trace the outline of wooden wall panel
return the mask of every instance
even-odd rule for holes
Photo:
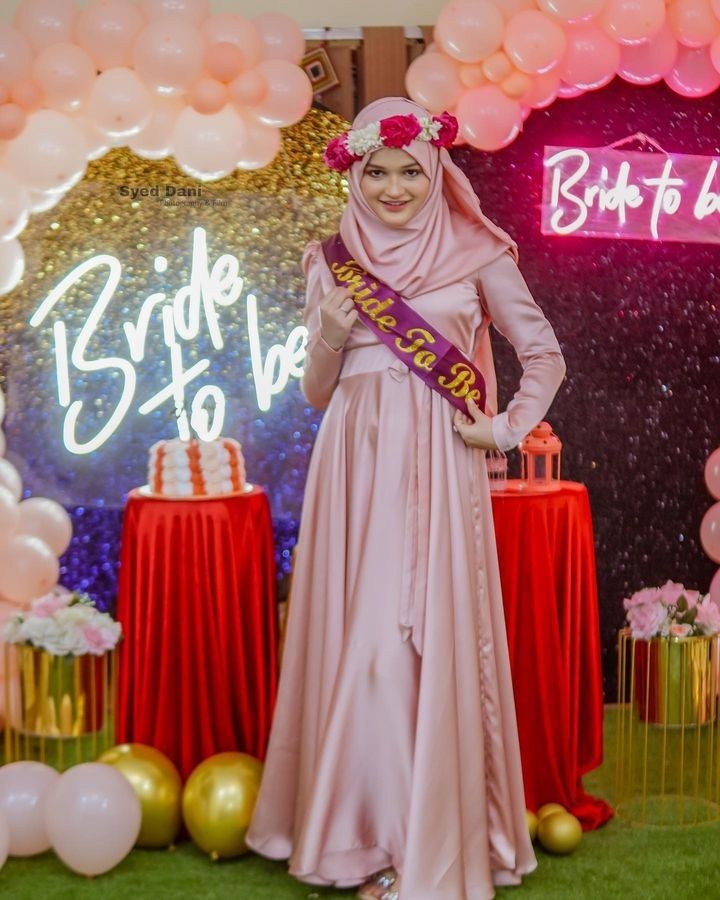
[[[363,40],[358,53],[358,103],[361,107],[374,100],[386,96],[405,96],[404,78],[407,67],[407,48],[405,35],[403,27],[371,27],[363,29]]]

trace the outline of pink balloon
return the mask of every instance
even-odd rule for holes
[[[70,768],[60,776],[47,798],[45,810],[45,825],[54,851],[69,868],[82,875],[93,876],[103,874],[116,866],[129,854],[139,835],[142,815],[140,802],[128,780],[114,767],[100,763],[86,763]]]
[[[22,0],[15,14],[14,23],[25,35],[35,50],[40,50],[54,43],[72,41],[73,29],[78,10],[73,0]]]
[[[188,102],[197,112],[208,115],[219,112],[226,104],[228,97],[227,87],[221,82],[212,78],[202,78],[193,85],[188,94]]]
[[[81,178],[87,166],[87,148],[82,134],[75,122],[63,113],[45,109],[32,113],[22,134],[7,145],[5,161],[8,168],[28,187],[42,191],[59,190]]]
[[[662,79],[672,68],[675,63],[678,52],[678,45],[669,25],[666,21],[658,33],[647,42],[630,46],[626,45],[621,47],[621,58],[617,73],[628,82],[640,85],[656,83]]]
[[[463,87],[470,88],[477,87],[485,83],[487,80],[483,70],[484,63],[482,64],[464,64],[459,67],[459,79]]]
[[[96,0],[80,12],[75,25],[75,37],[77,42],[92,58],[100,71],[111,68],[129,66],[132,60],[132,48],[135,40],[144,24],[144,19],[134,3],[129,0]]]
[[[441,53],[426,53],[413,60],[406,73],[406,88],[411,98],[431,112],[440,112],[456,105],[464,88],[459,76],[459,66],[455,61]]]
[[[599,18],[599,22],[608,35],[618,42],[624,44],[638,44],[657,34],[664,23],[666,13],[664,0],[608,0]]]
[[[453,0],[442,8],[435,27],[435,39],[450,56],[462,62],[476,62],[482,60],[500,48],[503,39],[504,21],[502,14],[490,0]]]
[[[127,68],[115,68],[106,70],[97,77],[91,90],[86,108],[86,114],[96,123],[100,130],[112,136],[127,137],[138,133],[148,121],[152,112],[152,96],[137,73]]]
[[[556,72],[566,84],[587,90],[595,89],[607,83],[616,73],[620,60],[620,49],[617,43],[593,23],[568,26],[566,34],[568,43],[565,54]]]
[[[161,159],[171,155],[171,144],[173,131],[178,117],[185,106],[184,99],[175,97],[165,98],[158,97],[154,102],[152,114],[146,125],[135,135],[130,138],[128,145],[139,157],[150,159]]]
[[[10,831],[9,852],[11,856],[26,857],[45,852],[50,848],[50,842],[45,824],[45,805],[52,791],[58,783],[60,776],[53,768],[38,762],[28,761],[21,761],[8,764],[0,767],[0,813],[4,816]]]
[[[487,151],[493,151],[501,148],[512,142],[520,131],[522,126],[522,116],[519,102],[509,98],[495,85],[485,85],[466,92],[461,98],[457,107],[457,115],[460,125],[460,131],[467,142],[476,148]]]
[[[297,23],[287,15],[277,12],[265,12],[253,17],[253,21],[259,31],[261,42],[263,59],[274,59],[285,60],[298,65],[305,54],[305,40],[302,31]]]
[[[8,294],[19,284],[24,274],[25,260],[23,248],[16,238],[0,242],[0,295]],[[0,467],[0,484],[3,484],[2,471]],[[7,461],[0,459],[0,464]]]
[[[542,10],[560,20],[567,22],[578,22],[595,17],[604,7],[606,0],[538,0],[539,5]]]
[[[705,514],[702,520],[700,530],[700,535],[701,543],[707,555],[715,562],[720,564],[720,502],[713,505]]]
[[[44,94],[47,105],[65,111],[77,109],[87,96],[96,76],[96,68],[92,58],[87,52],[74,44],[66,43],[56,43],[40,51],[34,60],[32,74],[35,81]]]
[[[230,42],[239,48],[242,53],[247,68],[252,68],[260,61],[263,45],[259,30],[255,23],[236,13],[220,13],[210,17],[201,25],[201,30],[208,44],[212,45],[221,42]]]
[[[266,80],[261,73],[254,69],[240,75],[230,83],[228,90],[230,99],[240,107],[253,107],[260,103],[267,96],[268,86]]]
[[[237,112],[229,104],[221,111],[212,115],[203,115],[188,106],[179,116],[176,122],[172,139],[173,154],[179,165],[186,173],[203,181],[213,180],[223,177],[233,171],[236,167],[244,134],[243,124]]]
[[[208,73],[211,77],[225,83],[230,82],[241,73],[245,62],[243,54],[239,47],[227,41],[211,44],[207,49],[205,66]]]
[[[169,15],[181,19],[194,25],[198,25],[210,15],[211,0],[141,0],[140,7],[146,18],[152,21]]]
[[[674,0],[668,7],[667,14],[669,24],[679,42],[686,46],[696,48],[708,45],[720,34],[720,22],[714,13],[710,0]]]
[[[0,170],[0,240],[5,240],[16,237],[23,229],[28,220],[29,212],[29,198],[26,190],[18,180],[7,172]],[[0,123],[2,120],[2,108],[0,108]]]
[[[0,485],[0,542],[15,533],[17,530],[20,519],[20,515],[18,503],[13,494],[8,488]]]
[[[513,64],[505,52],[501,51],[497,51],[486,59],[482,64],[482,70],[484,75],[487,80],[493,83],[498,83],[510,76],[513,71]]]
[[[705,482],[709,492],[715,499],[720,500],[720,447],[713,451],[707,459],[704,471]]]
[[[711,0],[711,5],[714,13],[717,18],[720,19],[720,0]]]
[[[712,93],[720,87],[720,73],[713,64],[710,55],[710,49],[706,47],[695,49],[681,46],[674,66],[665,77],[665,81],[674,91],[683,96],[696,98],[706,96]]]
[[[58,559],[49,547],[35,536],[16,534],[0,546],[0,594],[15,603],[26,603],[47,593],[57,582],[59,575]]]
[[[281,134],[278,128],[261,124],[248,115],[244,115],[242,119],[245,127],[245,134],[241,143],[238,164],[238,168],[245,171],[256,170],[268,165],[275,157],[279,151],[281,144]]]
[[[8,858],[10,842],[10,832],[8,823],[4,815],[0,813],[0,871]]]
[[[29,78],[32,64],[33,52],[28,40],[18,29],[2,21],[0,25],[0,82],[11,85],[21,80]]]
[[[523,72],[530,74],[542,74],[554,68],[564,53],[567,44],[564,29],[546,15],[538,10],[528,10],[516,14],[507,24],[504,41],[505,50],[514,65]]]
[[[65,509],[59,504],[51,499],[39,497],[33,497],[22,501],[19,505],[20,522],[17,529],[20,534],[35,536],[47,544],[55,555],[59,557],[65,552],[71,540],[73,531],[71,519]]]
[[[711,62],[718,72],[720,72],[720,36],[718,36],[713,42],[710,48],[710,52]]]
[[[205,54],[205,44],[202,35],[193,25],[186,21],[167,16],[151,22],[142,29],[135,43],[133,55],[134,67],[139,76],[151,87],[164,93],[176,93],[184,90],[197,80],[203,69]]]
[[[711,598],[716,605],[720,606],[720,569],[718,569],[713,578],[710,585],[709,591]]]
[[[10,93],[10,98],[12,102],[18,105],[27,112],[32,112],[40,109],[43,105],[43,93],[34,81],[28,79],[16,82],[12,87]]]
[[[263,124],[282,127],[290,125],[301,120],[310,108],[312,101],[312,88],[306,73],[297,66],[284,60],[262,60],[257,67],[257,71],[264,77],[268,87],[266,97],[254,108],[254,113]]]
[[[11,140],[19,136],[24,129],[27,123],[27,115],[24,109],[13,103],[7,103],[0,106],[0,139],[5,140]]]
[[[33,213],[45,212],[53,208],[62,200],[64,196],[62,192],[45,192],[29,190],[30,204],[30,208]]]
[[[546,108],[554,101],[557,95],[560,84],[560,78],[554,71],[536,76],[532,80],[532,84],[528,91],[522,98],[523,103],[533,108],[538,109]]]

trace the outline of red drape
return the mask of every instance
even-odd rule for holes
[[[205,758],[221,751],[240,750],[264,759],[276,693],[277,675],[277,619],[272,527],[267,497],[260,488],[235,497],[184,501],[150,498],[131,493],[124,516],[117,615],[123,626],[119,682],[118,737],[121,742],[134,741],[152,745],[173,759],[184,778]]]
[[[579,818],[585,830],[597,828],[613,815],[608,804],[583,792],[581,776],[601,764],[603,702],[596,577],[592,521],[587,489],[581,484],[562,482],[560,490],[544,493],[524,493],[513,490],[493,494],[493,508],[519,732],[527,808],[536,810],[546,802],[559,802]]]

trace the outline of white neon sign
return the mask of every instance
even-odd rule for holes
[[[130,359],[119,356],[89,357],[88,344],[102,327],[103,317],[122,279],[122,265],[116,257],[100,253],[71,270],[46,297],[30,319],[31,327],[40,327],[53,309],[72,288],[93,272],[107,270],[107,277],[72,347],[68,343],[67,327],[62,319],[53,323],[58,403],[67,410],[63,427],[63,443],[72,454],[89,454],[101,447],[118,429],[134,403],[137,386],[137,366],[145,359],[148,333],[153,325],[160,326],[170,362],[170,380],[151,396],[138,404],[137,411],[145,416],[167,402],[172,402],[176,413],[179,436],[187,441],[193,432],[203,440],[213,440],[222,433],[227,399],[217,384],[202,384],[190,401],[188,418],[186,394],[188,387],[210,367],[210,359],[201,359],[185,370],[183,359],[183,346],[195,340],[205,330],[215,350],[224,348],[221,311],[237,302],[243,291],[244,284],[237,257],[224,253],[209,267],[206,230],[198,226],[194,231],[190,280],[171,297],[162,292],[151,293],[143,302],[136,320],[123,322],[122,327]],[[308,331],[302,326],[293,327],[284,344],[272,344],[264,358],[261,345],[256,297],[250,292],[246,298],[247,325],[253,375],[258,407],[262,412],[270,409],[272,398],[283,390],[291,377],[302,377]],[[84,409],[84,400],[72,399],[71,372],[115,371],[123,379],[120,396],[109,418],[91,439],[81,442],[77,437],[77,426]],[[155,272],[161,274],[168,270],[168,260],[161,255],[154,259]]]

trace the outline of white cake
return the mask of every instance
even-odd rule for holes
[[[179,439],[159,441],[151,447],[149,452],[148,485],[153,493],[174,497],[207,496],[217,496],[234,493],[242,490],[245,484],[245,466],[240,443],[228,437],[208,442],[197,440],[184,441]]]

